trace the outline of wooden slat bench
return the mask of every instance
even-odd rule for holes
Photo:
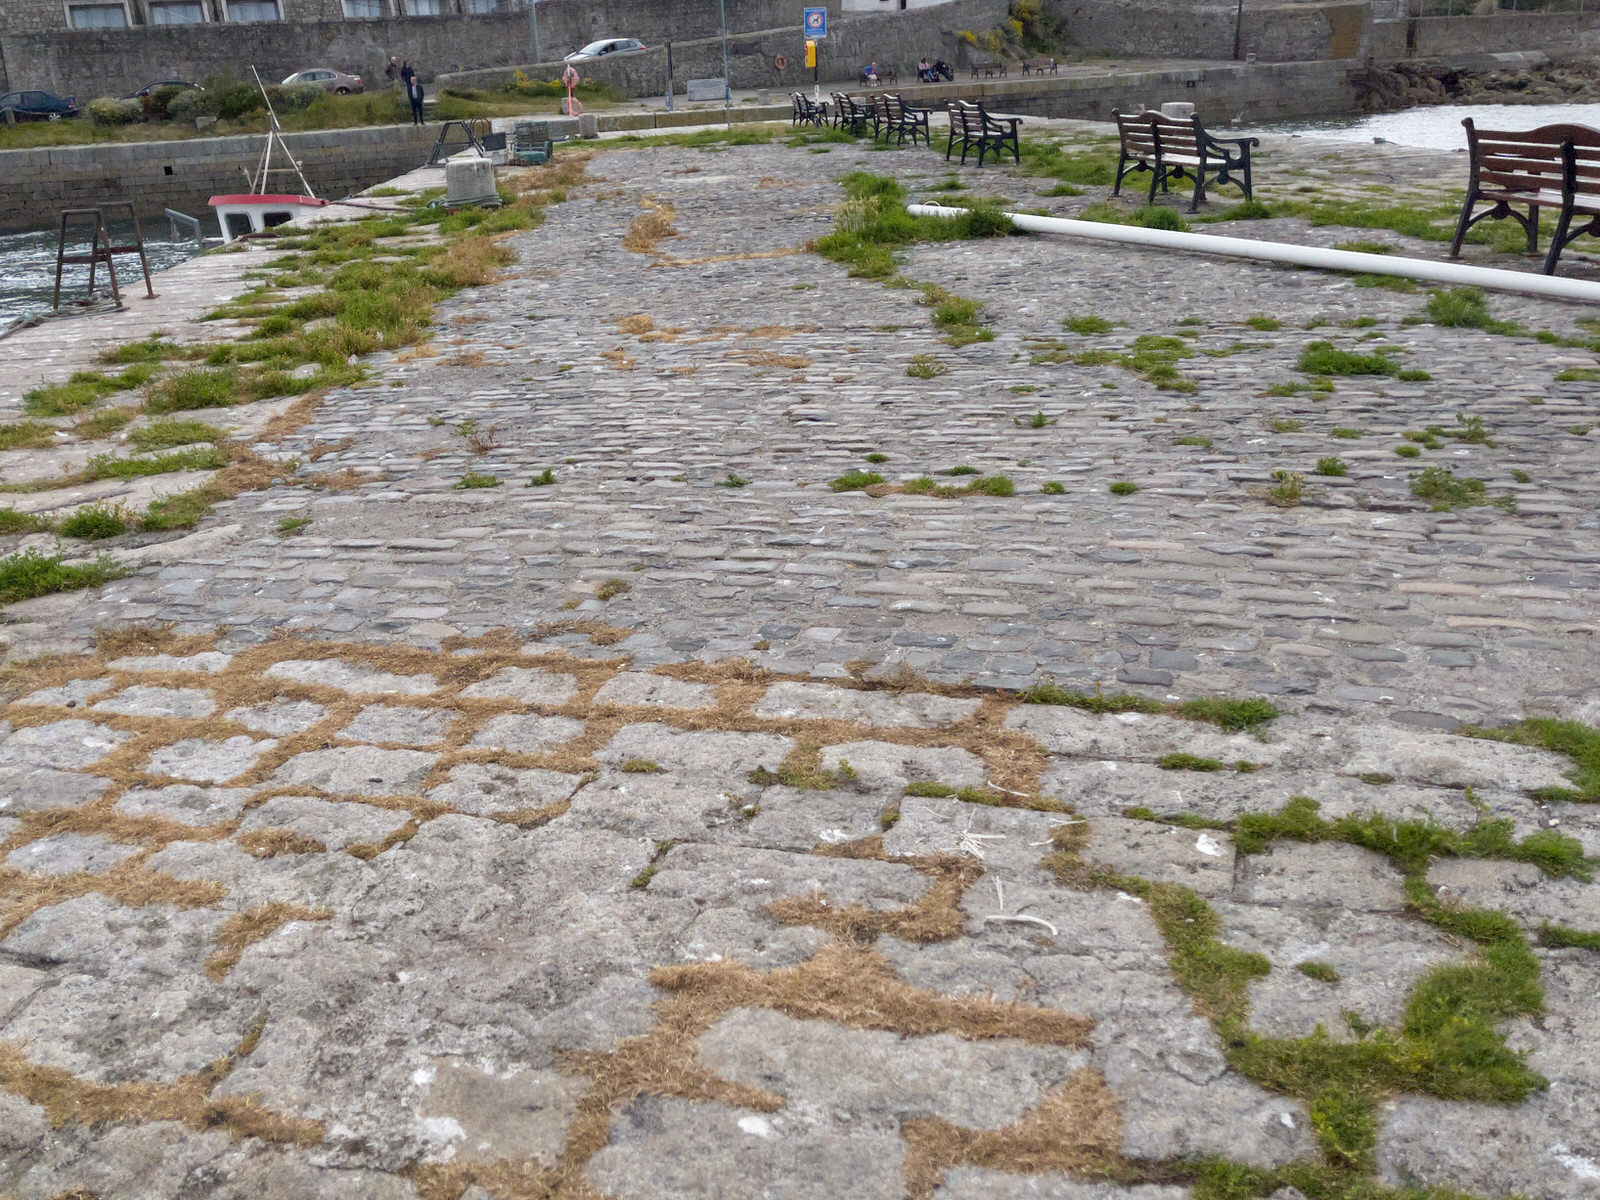
[[[1021,65],[1023,76],[1027,76],[1031,73],[1038,75],[1059,75],[1057,60],[1053,57],[1034,60],[1024,60]]]
[[[1217,139],[1205,131],[1197,116],[1176,119],[1151,110],[1133,116],[1112,110],[1119,129],[1120,153],[1113,195],[1119,194],[1124,177],[1141,169],[1151,173],[1148,203],[1154,204],[1157,191],[1167,192],[1169,180],[1187,178],[1194,181],[1194,194],[1188,211],[1195,212],[1204,200],[1207,183],[1239,185],[1247,201],[1253,198],[1250,157],[1250,147],[1260,145],[1257,138]]]
[[[857,101],[845,92],[831,93],[834,106],[833,127],[837,129],[846,129],[854,136],[858,136],[865,131],[867,124],[873,120],[873,108],[870,103],[866,104]]]
[[[1548,208],[1558,211],[1556,228],[1541,272],[1552,275],[1562,252],[1577,236],[1600,235],[1600,130],[1573,124],[1555,124],[1522,131],[1477,130],[1472,118],[1464,119],[1470,157],[1468,189],[1449,254],[1457,258],[1466,232],[1480,220],[1512,218],[1526,231],[1528,253],[1536,253],[1540,210]]]
[[[875,83],[869,76],[866,68],[862,68],[861,77],[861,83],[866,86],[879,86],[885,84],[898,84],[898,76],[895,68],[888,66],[878,66]]]
[[[989,115],[981,104],[956,101],[949,104],[950,137],[946,157],[948,162],[958,144],[961,149],[961,162],[965,163],[969,150],[976,149],[979,155],[978,164],[981,168],[985,156],[992,151],[999,160],[1008,147],[1013,154],[1014,160],[1020,163],[1019,131],[1020,117],[997,117]]]
[[[931,145],[929,122],[930,111],[908,104],[899,93],[880,93],[873,97],[873,135],[875,139],[881,136],[886,143],[892,138],[901,146],[909,136],[914,146],[920,136],[924,143]]]
[[[792,125],[796,126],[805,125],[822,126],[827,123],[827,104],[815,102],[801,92],[790,93],[793,107],[792,118]]]
[[[991,78],[995,76],[1006,77],[1008,72],[1008,65],[1004,60],[999,61],[974,62],[971,67],[971,77],[977,79],[981,75],[986,78]]]

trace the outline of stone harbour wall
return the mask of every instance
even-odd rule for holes
[[[9,182],[0,192],[0,234],[49,227],[60,208],[90,206],[111,201],[132,201],[140,218],[159,218],[166,207],[200,217],[209,236],[217,230],[206,200],[214,194],[249,191],[244,170],[254,170],[261,155],[262,137],[253,135],[152,143],[40,148],[0,152],[0,176]],[[422,165],[431,149],[438,128],[403,125],[286,135],[286,140],[317,195],[334,199],[369,187]]]
[[[830,23],[829,36],[819,44],[819,71],[822,81],[853,79],[860,67],[871,61],[894,66],[903,82],[913,80],[916,63],[924,54],[960,65],[968,63],[971,47],[958,37],[961,30],[994,28],[1008,15],[1008,0],[956,0],[926,9],[849,18]],[[813,73],[804,67],[804,40],[797,24],[728,37],[728,71],[734,89],[767,88],[789,90],[810,86]],[[665,94],[667,74],[666,48],[652,45],[647,51],[585,63],[582,74],[631,97]],[[673,74],[679,93],[690,78],[719,78],[723,76],[722,39],[716,36],[672,43]],[[516,68],[537,79],[558,77],[563,66],[557,61],[497,69],[452,73],[437,80],[441,86],[490,87],[509,81]],[[787,61],[782,71],[774,65],[779,55]]]

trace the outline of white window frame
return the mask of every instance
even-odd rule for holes
[[[63,4],[67,28],[71,30],[86,29],[128,28],[132,26],[132,17],[127,0],[80,0],[76,3],[71,0],[64,0]],[[124,22],[122,26],[107,26],[103,25],[79,26],[74,22],[73,11],[82,8],[110,8],[112,7],[120,8],[123,14]]]
[[[234,0],[224,0],[223,6],[226,21],[230,23],[267,23],[280,22],[284,20],[282,4],[282,0],[250,0],[251,3],[271,3],[275,10],[276,16],[264,21],[258,20],[241,21],[232,14]]]
[[[345,20],[374,20],[386,18],[390,15],[388,0],[342,0],[342,10]],[[359,4],[376,4],[377,12],[370,14],[350,11],[352,3]]]
[[[153,27],[166,27],[211,22],[212,18],[205,0],[165,0],[166,3],[175,6],[182,5],[198,10],[200,17],[198,21],[164,22],[155,20],[155,13],[164,0],[154,0],[154,3],[147,3],[146,8],[147,23]]]
[[[464,9],[468,14],[483,15],[515,11],[513,0],[464,0]]]
[[[429,17],[446,15],[450,10],[446,0],[403,0],[406,16]],[[416,11],[422,4],[430,4],[434,6],[433,11]]]

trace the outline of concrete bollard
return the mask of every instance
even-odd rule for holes
[[[580,137],[584,139],[594,139],[598,137],[597,118],[596,114],[586,112],[579,115],[578,122],[578,129]]]
[[[487,158],[462,158],[446,161],[446,203],[453,205],[499,203],[493,164]]]

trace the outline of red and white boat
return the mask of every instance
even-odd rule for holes
[[[270,125],[260,162],[255,174],[245,173],[250,184],[250,192],[213,195],[208,203],[216,212],[224,242],[230,242],[287,223],[329,203],[316,197],[282,136],[282,130],[264,86],[256,72],[256,79],[266,104]],[[300,193],[267,192],[267,185],[273,175],[294,175],[302,189]],[[273,167],[274,150],[280,151],[288,166]]]
[[[216,212],[224,242],[231,242],[243,236],[261,233],[265,230],[294,220],[307,213],[327,205],[328,201],[309,195],[252,192],[212,196],[208,203]]]

